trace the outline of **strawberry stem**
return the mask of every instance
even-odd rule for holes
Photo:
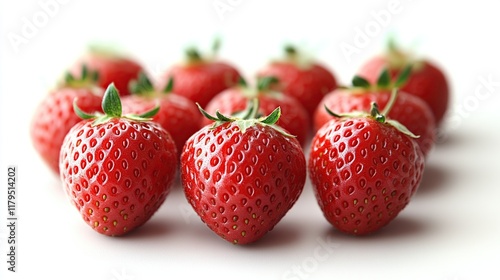
[[[377,122],[384,123],[385,123],[386,119],[385,115],[381,114],[379,110],[378,104],[374,102],[371,103],[370,116],[373,117]]]
[[[398,88],[394,88],[391,93],[390,98],[383,111],[382,110],[382,115],[383,115],[387,116],[394,105],[396,100],[398,96],[399,91]]]

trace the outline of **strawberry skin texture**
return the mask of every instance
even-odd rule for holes
[[[271,76],[277,77],[282,86],[280,91],[297,99],[302,104],[309,114],[311,119],[317,106],[323,97],[337,87],[337,81],[333,74],[326,68],[318,64],[313,64],[306,68],[302,68],[291,62],[273,62],[265,68],[259,71],[258,76],[262,77]]]
[[[331,120],[320,129],[313,139],[309,159],[309,174],[318,203],[327,221],[340,231],[355,235],[363,235],[373,233],[389,223],[404,209],[420,185],[424,168],[424,157],[415,141],[392,127],[368,118],[355,118],[344,120]]]
[[[289,96],[281,94],[273,95],[259,94],[258,97],[260,105],[260,113],[263,115],[269,115],[275,108],[280,107],[282,112],[281,116],[277,123],[280,126],[296,137],[300,144],[304,146],[310,131],[310,123],[308,115],[306,111],[300,103],[295,99]],[[208,104],[206,108],[206,112],[213,114],[218,110],[220,113],[228,115],[241,111],[246,107],[249,99],[245,96],[240,88],[235,87],[226,90],[214,97]],[[211,121],[203,117],[204,124],[207,125],[211,123]]]
[[[260,125],[249,127],[243,134],[235,123],[226,123],[213,129],[208,126],[204,127],[187,141],[181,157],[181,178],[187,200],[208,227],[224,239],[235,244],[245,244],[257,241],[277,224],[294,204],[302,192],[306,177],[306,165],[305,158],[299,143],[295,138],[286,137],[274,129]]]
[[[428,105],[421,99],[404,91],[400,91],[393,107],[387,116],[398,121],[409,129],[413,134],[420,136],[415,140],[426,157],[434,146],[436,135],[436,128],[434,116]],[[392,93],[388,91],[369,92],[357,94],[349,92],[349,90],[338,89],[326,96],[318,107],[315,113],[314,124],[316,131],[327,122],[333,118],[324,108],[325,104],[331,111],[341,113],[345,112],[360,111],[369,112],[371,104],[371,102],[376,102],[382,109],[386,106]]]
[[[448,109],[449,103],[449,94],[450,96],[448,81],[442,70],[435,65],[428,61],[419,61],[415,66],[407,82],[401,88],[401,90],[419,97],[427,103],[432,111],[438,127],[443,119]],[[366,79],[371,83],[375,83],[379,75],[383,69],[389,66],[386,58],[382,56],[377,56],[365,63],[359,70],[358,75]],[[400,73],[402,69],[394,68],[389,67],[390,73],[392,77],[396,77]]]
[[[102,112],[101,103],[103,89],[77,88],[71,88],[69,87],[57,89],[50,93],[38,106],[31,123],[30,134],[35,149],[47,165],[57,174],[59,174],[59,155],[62,144],[66,135],[74,125],[82,120],[73,112],[73,103],[75,99],[78,99],[77,103],[79,107],[88,112]]]
[[[79,78],[81,74],[82,65],[84,65],[91,71],[95,71],[99,74],[97,83],[100,87],[105,88],[110,84],[114,83],[120,94],[122,96],[130,95],[129,86],[130,81],[137,79],[140,72],[143,71],[143,67],[137,62],[130,58],[96,53],[89,53],[78,60],[72,68],[72,73]]]
[[[201,118],[197,106],[190,100],[182,96],[171,94],[167,94],[162,97],[156,98],[150,98],[133,95],[122,98],[122,105],[124,114],[137,114],[148,111],[159,105],[161,110],[153,117],[152,121],[159,123],[164,129],[168,131],[176,144],[177,151],[180,154],[185,143],[189,137],[201,128]]]
[[[191,100],[200,104],[204,108],[213,97],[224,90],[237,84],[240,74],[236,68],[226,63],[220,62],[205,61],[207,62],[190,63],[174,66],[164,75],[163,80],[159,82],[159,90],[162,90],[167,84],[170,77],[172,77],[175,82],[172,91]]]
[[[93,126],[92,121],[84,120],[75,125],[68,134],[61,149],[60,160],[60,175],[66,194],[81,214],[84,221],[99,233],[110,236],[117,236],[125,234],[145,223],[165,201],[171,187],[177,167],[177,154],[175,144],[168,133],[156,123],[150,122],[139,122],[121,118],[115,118],[106,123]]]

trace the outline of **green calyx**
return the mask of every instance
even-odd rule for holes
[[[217,36],[212,43],[211,52],[206,55],[202,55],[198,49],[199,48],[193,47],[195,46],[190,47],[185,50],[185,54],[186,60],[188,64],[195,64],[202,63],[207,61],[214,60],[217,56],[221,46],[221,39]]]
[[[104,114],[97,113],[93,114],[87,113],[81,110],[77,105],[77,99],[75,99],[73,103],[73,107],[75,112],[80,118],[85,119],[94,119],[92,125],[95,126],[106,123],[113,119],[120,118],[125,118],[137,121],[147,121],[151,120],[154,115],[156,115],[159,110],[159,106],[157,106],[151,110],[139,115],[133,114],[122,115],[122,107],[121,102],[118,91],[113,83],[111,83],[106,90],[103,97],[102,103],[102,107]]]
[[[412,64],[413,62],[413,56],[408,53],[403,52],[401,48],[398,47],[394,38],[390,37],[387,42],[386,52],[385,55],[391,69],[401,69],[405,67],[405,65]]]
[[[394,37],[390,37],[387,42],[386,50],[384,56],[387,62],[390,69],[400,70],[404,69],[408,65],[412,65],[412,70],[417,72],[421,70],[425,65],[425,61],[417,57],[415,53],[407,50],[405,50],[399,47]]]
[[[137,95],[146,96],[153,95],[155,92],[154,86],[144,72],[141,71],[139,74],[137,79],[130,82],[129,85],[129,89],[132,94]]]
[[[373,91],[382,90],[391,90],[395,88],[399,88],[403,86],[407,82],[412,70],[412,65],[408,63],[403,69],[396,78],[391,80],[391,76],[389,71],[386,67],[380,74],[375,85],[370,84],[370,82],[364,78],[357,75],[353,77],[352,82],[352,89],[375,90]]]
[[[291,44],[288,44],[284,46],[284,53],[285,61],[292,63],[301,69],[307,69],[311,67],[314,62],[312,55],[307,54],[304,50],[300,50],[295,46]]]
[[[282,94],[272,89],[273,85],[279,85],[279,79],[273,76],[265,76],[257,78],[257,82],[255,87],[249,86],[242,76],[240,76],[238,83],[242,93],[246,98],[251,99],[256,98],[261,95],[274,96],[278,98]]]
[[[337,118],[350,118],[367,117],[375,120],[380,123],[389,125],[395,128],[402,133],[412,138],[417,138],[421,137],[414,134],[407,128],[402,124],[395,120],[387,118],[387,116],[395,103],[398,95],[398,89],[394,88],[392,91],[391,96],[387,104],[381,112],[378,105],[375,101],[371,103],[371,107],[369,112],[355,112],[345,113],[339,114],[332,111],[325,105],[326,111],[331,115]]]
[[[284,46],[284,50],[285,54],[287,57],[292,59],[296,56],[298,55],[298,51],[296,47],[290,44],[288,44]]]
[[[269,126],[273,128],[282,134],[288,137],[295,137],[284,130],[275,123],[279,120],[281,114],[281,110],[279,106],[274,110],[267,116],[259,116],[259,101],[257,98],[249,99],[246,109],[231,116],[226,116],[217,111],[215,116],[211,115],[207,112],[197,103],[198,108],[203,115],[210,120],[214,121],[214,125],[210,128],[214,129],[217,127],[226,123],[235,123],[239,128],[242,133],[245,133],[248,128],[257,125]]]
[[[279,84],[279,80],[277,77],[271,76],[265,76],[263,77],[259,77],[257,80],[257,90],[260,92],[270,91],[271,90],[271,86],[274,85]]]
[[[99,77],[99,75],[97,71],[93,71],[89,70],[87,66],[85,64],[81,66],[81,72],[80,77],[75,77],[72,73],[68,72],[65,73],[63,81],[60,86],[63,87],[82,88],[93,87],[97,84]]]
[[[150,80],[144,72],[140,72],[137,79],[130,82],[129,87],[130,92],[134,95],[137,95],[145,97],[156,97],[162,93],[167,94],[172,92],[173,87],[174,83],[173,81],[173,77],[169,77],[168,83],[162,92],[158,92],[154,87]]]
[[[186,58],[189,63],[195,63],[203,61],[203,59],[200,53],[197,48],[193,47],[189,47],[191,48],[187,48],[185,52]]]
[[[134,95],[138,95],[144,97],[154,98],[159,96],[162,94],[168,94],[172,92],[174,84],[173,76],[170,76],[167,84],[164,89],[160,92],[155,89],[153,84],[144,72],[140,72],[137,79],[130,82],[129,87],[130,92]]]

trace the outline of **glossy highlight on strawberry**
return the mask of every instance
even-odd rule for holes
[[[213,126],[206,126],[190,138],[184,148],[181,158],[181,178],[187,200],[206,225],[222,238],[234,244],[247,244],[259,240],[281,220],[298,199],[304,187],[306,176],[306,164],[304,155],[298,141],[277,127],[273,127],[279,116],[279,108],[266,118],[254,119],[256,107],[254,112],[247,118],[226,117],[217,113],[219,121]]]
[[[75,111],[85,119],[74,126],[67,135],[62,146],[60,156],[60,175],[66,195],[80,213],[84,221],[96,231],[104,235],[115,236],[126,234],[148,221],[165,200],[171,187],[177,168],[177,154],[174,142],[168,132],[156,123],[148,121],[158,108],[142,115],[121,115],[121,104],[115,87],[112,83],[106,91],[103,100],[104,115],[90,115],[75,107]]]
[[[364,235],[376,232],[389,223],[406,207],[419,187],[424,169],[424,157],[419,147],[412,138],[381,118],[362,117],[343,117],[334,119],[325,124],[317,133],[312,142],[308,167],[310,176],[318,203],[327,221],[340,231],[355,235]]]

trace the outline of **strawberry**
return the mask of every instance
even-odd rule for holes
[[[122,98],[123,114],[136,114],[150,110],[160,104],[159,112],[153,117],[153,121],[158,123],[169,132],[176,144],[177,150],[180,153],[185,142],[189,137],[201,128],[201,117],[195,103],[185,97],[172,93],[174,82],[171,78],[166,88],[161,92],[155,90],[151,82],[145,74],[141,71],[138,80],[131,82],[131,89],[132,95]]]
[[[390,81],[389,71],[383,71],[377,80],[377,85],[372,85],[363,78],[356,76],[353,79],[353,87],[349,88],[340,88],[325,96],[315,112],[314,125],[316,131],[333,117],[323,108],[325,106],[336,112],[369,111],[371,106],[371,102],[375,102],[384,108],[390,99],[391,91],[394,87],[398,87],[404,84],[411,68],[407,67],[405,71],[393,81]],[[418,97],[407,93],[403,91],[399,91],[396,101],[388,116],[404,125],[411,131],[420,137],[416,141],[426,157],[432,149],[434,145],[436,137],[436,127],[434,117],[428,105]]]
[[[278,107],[268,116],[257,118],[258,100],[252,100],[252,105],[239,116],[227,117],[218,112],[215,118],[199,108],[205,116],[215,121],[214,125],[206,126],[196,133],[187,141],[181,156],[181,178],[187,200],[206,225],[223,239],[235,244],[245,244],[257,241],[275,226],[296,202],[302,192],[306,178],[306,164],[304,154],[298,141],[281,128],[275,125],[281,113]]]
[[[374,83],[382,71],[387,68],[389,69],[391,76],[395,77],[403,71],[406,65],[411,64],[413,65],[411,73],[406,83],[402,85],[401,90],[419,97],[425,101],[431,109],[436,122],[436,126],[440,125],[448,109],[450,96],[448,81],[442,69],[428,59],[423,58],[419,59],[415,58],[409,54],[404,53],[395,46],[394,43],[390,42],[388,50],[385,54],[376,56],[367,61],[358,71],[358,75]]]
[[[128,95],[130,94],[128,86],[131,80],[137,79],[139,73],[143,71],[143,67],[133,58],[108,49],[94,47],[92,48],[75,62],[71,71],[77,77],[84,64],[90,71],[97,71],[99,74],[98,83],[100,87],[105,88],[111,83],[113,82],[121,95]]]
[[[121,103],[116,89],[112,83],[105,92],[102,103],[103,115],[88,115],[75,105],[75,112],[84,119],[73,127],[66,136],[60,152],[60,176],[67,196],[78,210],[86,223],[99,233],[111,236],[123,235],[144,224],[164,202],[170,190],[177,168],[177,152],[170,134],[155,122],[148,121],[151,116],[158,111],[158,107],[141,115],[122,115]]]
[[[384,112],[380,113],[377,104],[373,103],[370,114],[357,114],[357,116],[337,115],[322,127],[313,138],[309,159],[309,174],[318,203],[327,221],[340,231],[350,234],[359,235],[366,235],[377,231],[392,221],[406,206],[419,187],[424,169],[424,157],[416,142],[411,138],[415,136],[403,126],[396,122],[385,117],[390,104],[386,108]]]
[[[186,59],[185,63],[173,65],[163,76],[159,83],[159,88],[164,89],[171,77],[175,80],[175,84],[172,90],[177,94],[185,97],[204,106],[216,95],[222,91],[237,84],[240,75],[238,70],[230,64],[216,59],[216,54],[220,45],[216,42],[213,48],[213,52],[211,56],[203,57],[198,50],[194,48],[190,48],[186,50]]]
[[[277,124],[292,134],[296,136],[301,145],[304,146],[310,129],[310,122],[307,112],[299,102],[294,98],[272,90],[270,88],[271,85],[279,81],[273,77],[263,77],[258,80],[256,89],[249,87],[243,79],[240,79],[240,85],[235,87],[230,88],[220,93],[211,100],[205,109],[208,113],[213,114],[217,111],[223,114],[232,114],[244,110],[250,99],[259,98],[260,108],[259,114],[263,115],[269,115],[275,108],[280,107],[282,114]],[[204,118],[206,124],[212,122],[210,119]]]
[[[30,131],[31,139],[35,149],[50,169],[59,175],[59,152],[65,136],[72,127],[81,120],[73,111],[73,102],[76,98],[79,107],[88,112],[101,112],[101,101],[104,90],[96,85],[97,72],[89,72],[87,68],[83,67],[81,78],[76,78],[72,75],[68,73],[62,83],[48,94],[38,106],[32,118]]]
[[[282,85],[282,92],[295,98],[305,107],[311,119],[317,106],[323,97],[328,93],[334,90],[337,86],[337,82],[333,73],[323,65],[316,61],[307,58],[302,54],[293,46],[285,46],[285,59],[274,61],[270,63],[258,72],[258,77],[273,76],[278,78]]]

